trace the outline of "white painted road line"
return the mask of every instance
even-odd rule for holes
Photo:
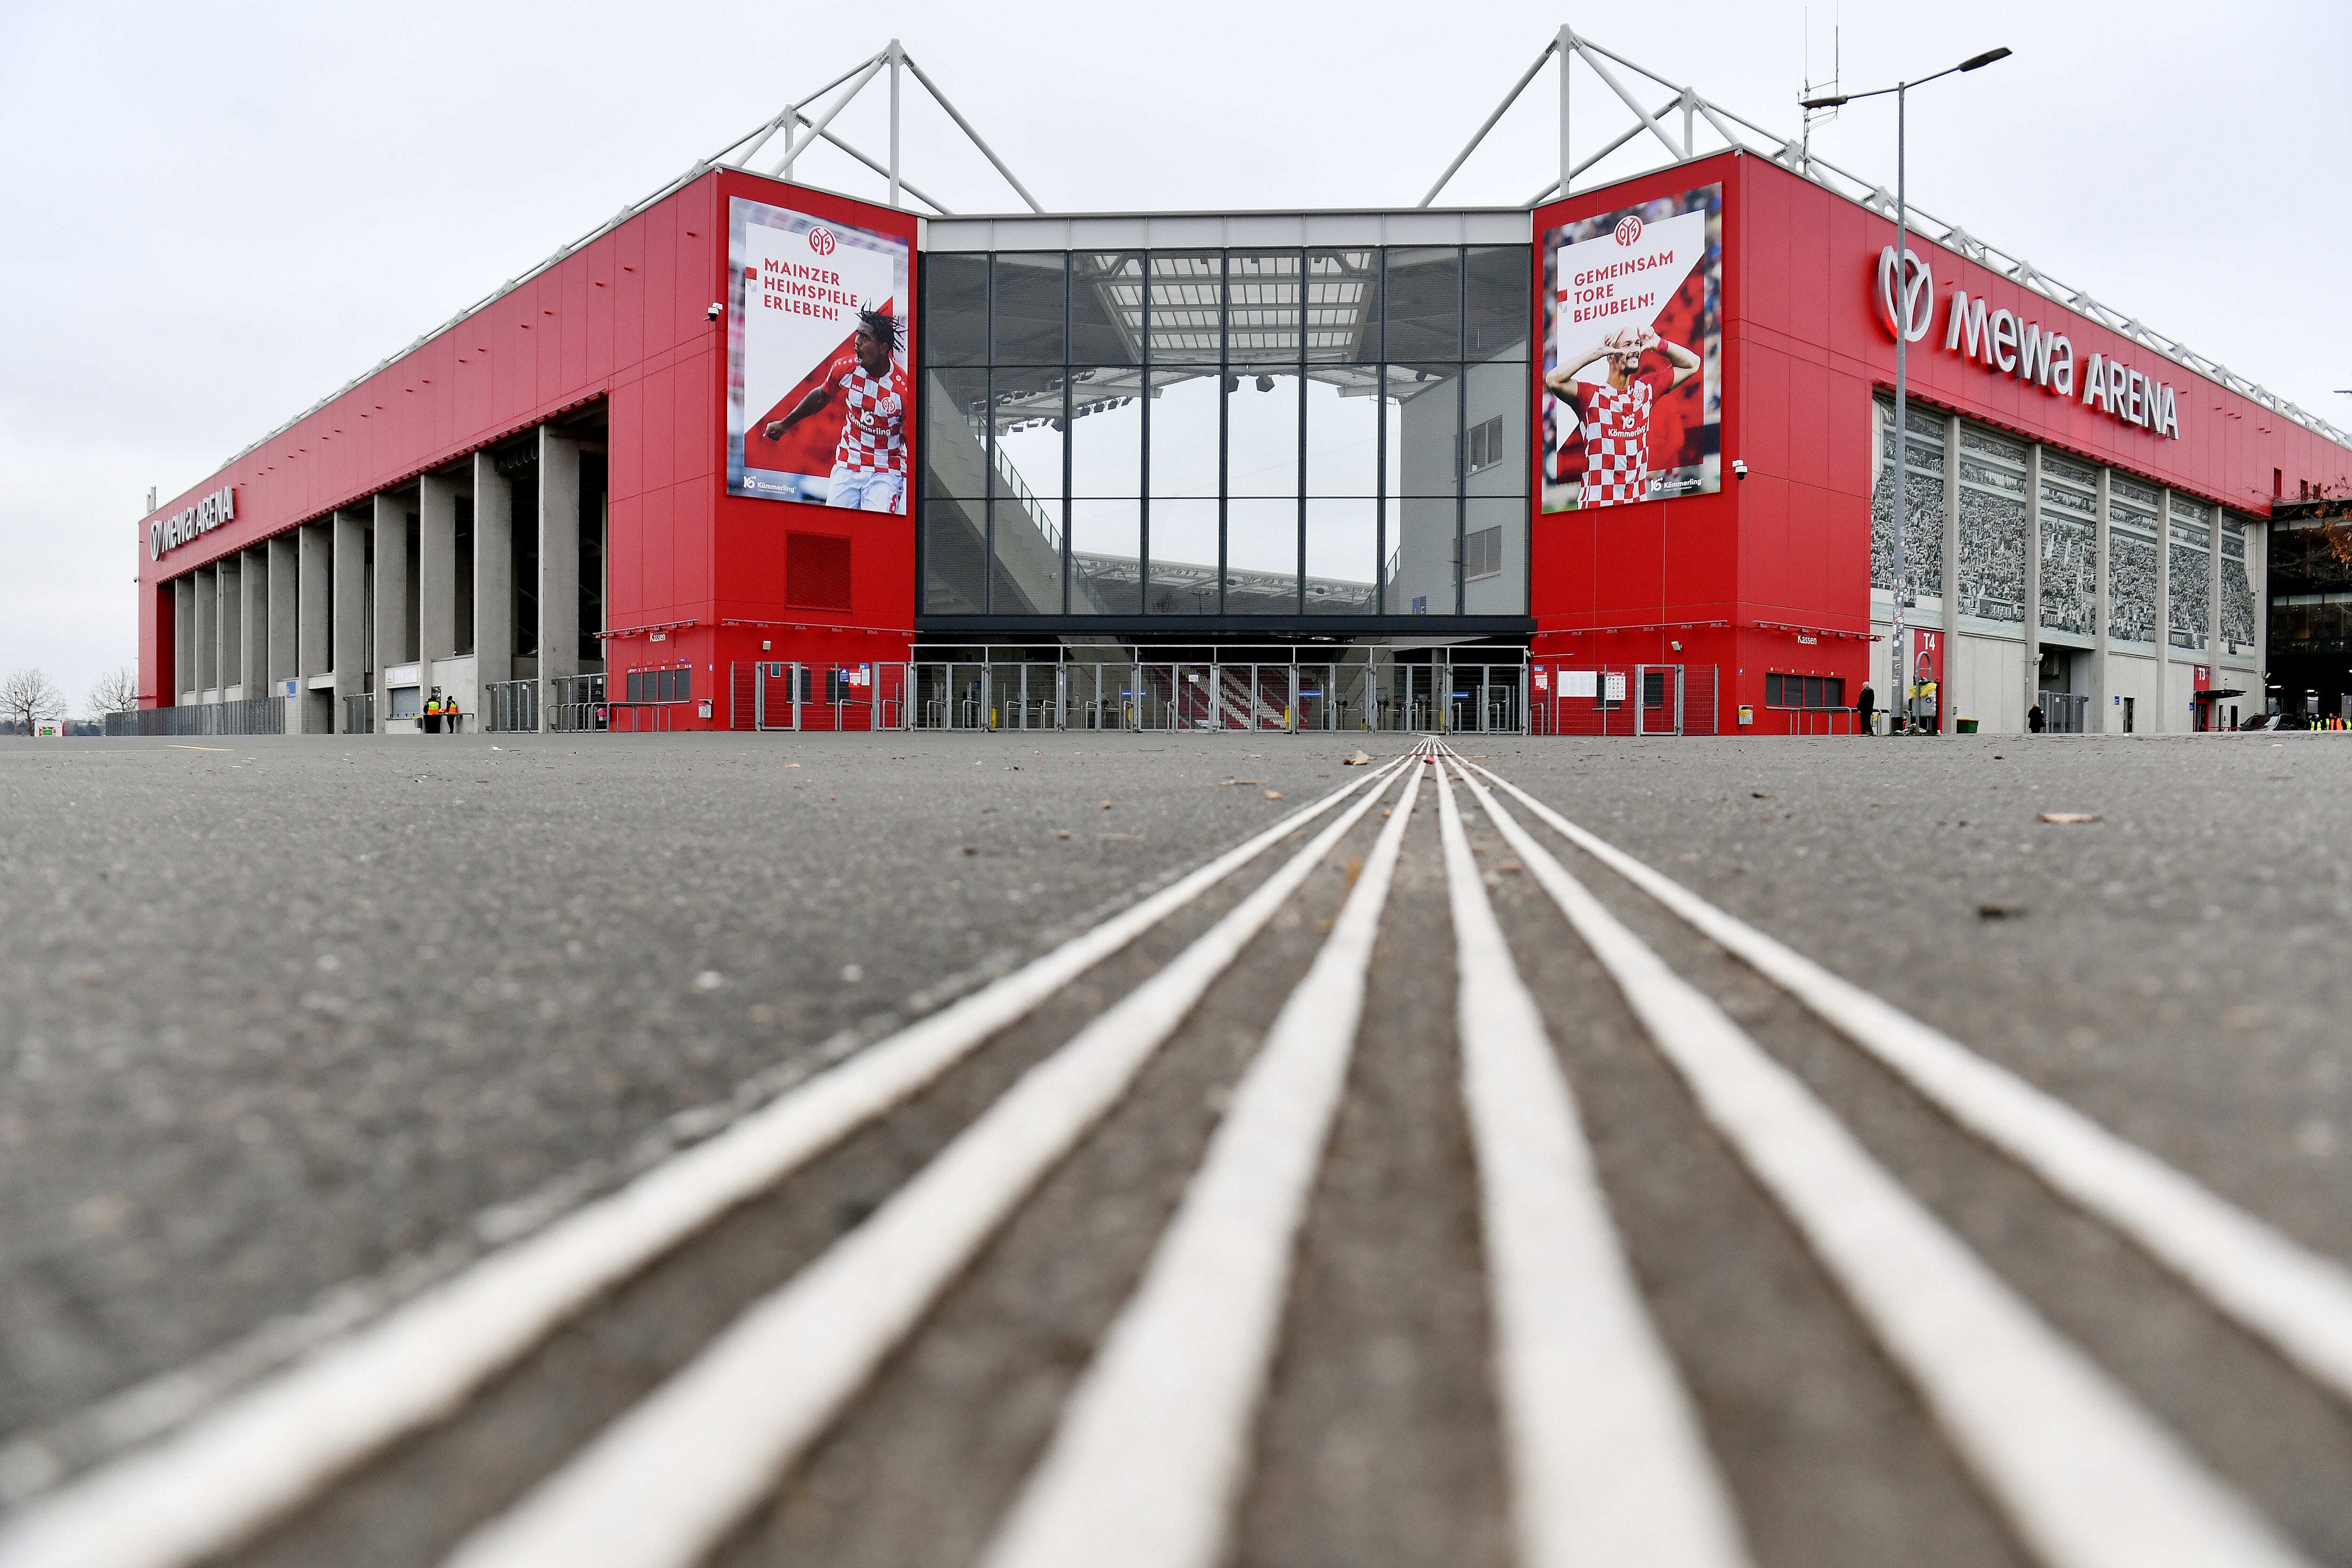
[[[1618,985],[1633,1012],[1684,1079],[1705,1115],[1789,1215],[1927,1404],[2029,1552],[2053,1568],[2288,1568],[2305,1560],[2079,1349],[2055,1332],[1920,1202],[1882,1168],[1812,1093],[1762,1050],[1705,994],[1674,973],[1465,773],[1482,807]]]
[[[579,1310],[718,1217],[902,1101],[1084,973],[1356,791],[1374,784],[1359,814],[1402,764],[1392,764],[1292,814],[1175,883],[1015,972],[805,1083],[759,1112],[404,1305],[350,1338],[329,1344],[150,1448],[131,1453],[36,1502],[0,1530],[0,1568],[173,1568],[217,1554],[283,1515],[394,1440],[445,1415]]]
[[[1222,1558],[1230,1515],[1246,1468],[1252,1425],[1280,1329],[1296,1239],[1348,1076],[1374,943],[1423,773],[1416,767],[1309,972],[1288,997],[1253,1062],[1139,1286],[1066,1405],[1048,1449],[979,1561],[983,1568],[1213,1568]]]
[[[1478,769],[1553,828],[1787,992],[1903,1079],[1962,1126],[2024,1166],[2060,1194],[2122,1233],[2222,1311],[2340,1397],[2352,1402],[2352,1268],[2303,1246],[2053,1096],[1718,908],[1488,772]]]
[[[1647,1313],[1611,1219],[1567,1079],[1486,898],[1448,782],[1439,783],[1440,831],[1458,956],[1458,1018],[1465,1097],[1480,1180],[1481,1211],[1496,1335],[1496,1355],[1519,1568],[1727,1568],[1748,1562],[1730,1500],[1706,1447],[1695,1409]]]
[[[793,1461],[828,1425],[1029,1192],[1121,1097],[1154,1051],[1173,1034],[1203,994],[1381,795],[1367,794],[1181,953],[1026,1074],[865,1222],[779,1289],[754,1305],[679,1371],[502,1515],[469,1536],[450,1560],[462,1568],[539,1568],[594,1563],[600,1568],[689,1568],[767,1497]]]

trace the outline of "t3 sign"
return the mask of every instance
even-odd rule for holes
[[[2006,308],[1988,310],[1988,302],[1955,288],[1948,299],[1943,349],[2064,398],[2075,395],[2078,375],[2074,349],[2066,334],[2022,319]],[[2118,419],[2168,438],[2180,438],[2176,389],[2119,361],[2094,353],[2081,370],[2081,400]],[[1935,312],[1934,284],[1929,263],[1906,248],[1898,266],[1894,247],[1883,248],[1877,265],[1876,297],[1879,319],[1886,331],[1917,343],[1929,335]]]

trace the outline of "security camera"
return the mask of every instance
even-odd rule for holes
[[[712,302],[707,310],[707,319],[714,321],[719,320],[724,312],[724,305],[720,302]]]
[[[1744,480],[1748,476],[1748,468],[1743,459],[1735,459],[1732,466],[1736,479]]]

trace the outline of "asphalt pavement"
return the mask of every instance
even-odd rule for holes
[[[22,1518],[337,1345],[1089,931],[1299,809],[1413,750],[1412,737],[1039,734],[0,742],[0,1494]],[[2322,1259],[2352,1259],[2352,836],[2342,737],[1600,740],[1452,737],[1452,748],[1708,900],[2013,1072]],[[1525,862],[1465,792],[1457,795],[1486,888],[1571,1090],[1622,1251],[1757,1563],[2059,1562],[1702,1099]],[[1462,1102],[1455,944],[1431,768],[1403,837],[1347,1078],[1306,1207],[1222,1560],[1267,1564],[1522,1562],[1478,1140]],[[698,1561],[963,1564],[986,1548],[1146,1270],[1274,1016],[1314,962],[1381,827],[1383,805],[1349,828],[1058,1158]],[[252,1562],[438,1563],[667,1389],[763,1300],[834,1256],[1036,1068],[1221,927],[1310,832],[1305,824],[923,1082],[589,1301],[463,1400],[234,1539]],[[1627,929],[1807,1086],[1863,1149],[2218,1480],[2312,1562],[2352,1563],[2352,1408],[2168,1267],[1968,1131],[1820,1016],[1548,829],[1549,846]]]

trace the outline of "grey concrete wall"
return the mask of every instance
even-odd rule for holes
[[[2023,700],[2028,710],[2039,700],[2039,668],[2041,648],[2042,463],[2043,447],[2037,442],[2029,447],[2027,475],[2027,535],[2026,539],[2023,673]]]
[[[415,628],[407,624],[408,589],[408,503],[404,495],[381,494],[373,498],[373,598],[374,629],[373,670],[379,704],[378,727],[380,731],[386,710],[384,672],[390,667],[410,663]]]
[[[174,669],[171,705],[179,706],[182,696],[200,689],[196,658],[197,626],[195,584],[194,574],[184,574],[173,582],[174,629]]]
[[[2095,544],[2094,651],[2086,732],[2104,733],[2120,731],[2120,720],[2111,697],[2114,688],[2109,631],[2110,596],[2110,507],[2112,486],[2112,471],[2102,466],[2098,471]]]
[[[332,514],[331,593],[333,603],[333,644],[331,667],[334,676],[334,732],[343,732],[345,721],[344,700],[365,689],[363,677],[369,667],[368,587],[366,577],[367,520],[360,513],[340,510]]]
[[[1938,691],[1938,734],[1954,735],[1960,710],[1965,677],[1960,668],[1958,610],[1960,596],[1960,476],[1961,421],[1958,416],[1947,416],[1944,429],[1944,467],[1941,575],[1941,640],[1943,647],[1942,678]],[[1977,691],[1969,690],[1966,697],[1971,710],[1981,707]],[[1897,476],[1898,494],[1904,481]]]
[[[420,623],[417,650],[425,666],[422,678],[427,689],[441,682],[433,666],[456,653],[457,611],[456,601],[457,519],[460,485],[447,474],[426,474],[420,479],[418,496],[418,596]]]
[[[303,525],[298,530],[295,546],[298,561],[296,599],[295,674],[306,679],[332,672],[334,651],[330,639],[330,609],[332,583],[333,525],[331,521]]]
[[[218,685],[218,638],[219,585],[216,566],[199,567],[193,575],[195,615],[194,678],[189,684],[199,693],[198,701],[215,700],[203,694],[215,691]]]
[[[2156,524],[2158,543],[2156,596],[2157,700],[2152,723],[2149,715],[2140,714],[2137,730],[2161,734],[2181,728],[2173,714],[2173,649],[2170,632],[2171,491],[2163,488],[2158,494]]]
[[[513,577],[512,556],[513,500],[511,484],[499,473],[489,452],[479,452],[473,458],[475,626],[476,668],[478,686],[513,679]]]
[[[580,450],[578,443],[543,426],[539,428],[538,564],[540,728],[550,727],[556,698],[551,678],[579,673]]]
[[[267,543],[268,595],[268,636],[265,678],[273,683],[299,675],[299,554],[298,532],[290,531],[275,536]]]
[[[268,551],[262,547],[241,551],[240,574],[242,590],[240,683],[247,700],[268,695],[270,621]]]
[[[240,556],[232,553],[215,562],[216,582],[219,589],[217,676],[220,700],[228,700],[239,694],[243,596]]]

